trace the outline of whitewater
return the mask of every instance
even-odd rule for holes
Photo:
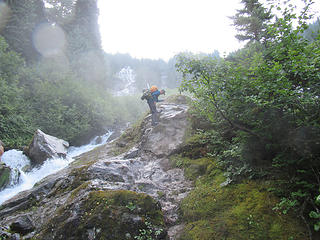
[[[91,140],[89,144],[78,147],[70,147],[67,154],[66,158],[50,158],[46,160],[42,166],[35,168],[29,171],[25,171],[30,165],[30,161],[27,156],[24,155],[22,151],[12,150],[6,151],[3,155],[1,160],[8,166],[13,170],[14,174],[11,180],[10,186],[1,191],[0,192],[0,205],[20,192],[30,189],[39,181],[49,175],[57,172],[68,166],[75,158],[80,155],[106,143],[113,132],[108,132],[102,136],[98,136]],[[16,180],[19,178],[19,181]]]

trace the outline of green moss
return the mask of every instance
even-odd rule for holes
[[[83,183],[72,191],[71,194],[70,201],[72,201],[78,196],[81,191],[82,190],[83,190],[87,189],[90,183],[91,182],[87,181]]]
[[[71,163],[71,170],[70,174],[69,174],[72,179],[72,184],[67,188],[62,191],[72,191],[77,188],[84,183],[89,180],[88,172],[88,168],[98,161],[100,158],[102,153],[103,157],[104,157],[105,150],[105,146],[101,146],[93,150],[79,156],[75,161]]]
[[[181,104],[189,104],[189,106],[192,100],[191,98],[185,95],[177,94],[173,95],[172,95],[166,98],[165,101],[170,103]]]
[[[81,166],[90,166],[100,159],[101,157],[105,157],[106,147],[107,146],[103,145],[98,147],[88,152],[84,153],[77,157],[76,158],[76,159],[71,165],[76,167]]]
[[[6,167],[6,166],[1,164],[0,167],[0,189],[4,188],[9,182],[10,180],[10,175],[11,171],[10,168]]]
[[[160,199],[164,197],[165,195],[165,193],[161,191],[157,191],[158,198]]]
[[[200,220],[187,224],[185,228],[185,231],[180,238],[180,240],[198,240],[217,239],[228,239],[225,233],[226,228],[223,223],[217,222],[211,222],[207,220]],[[219,229],[219,232],[217,233],[216,229]],[[212,237],[214,236],[215,238]]]
[[[185,240],[190,239],[194,240],[219,239],[241,240],[254,239],[260,240],[287,239],[303,240],[308,238],[302,224],[296,217],[289,215],[282,215],[272,210],[279,200],[274,195],[266,190],[273,186],[271,182],[255,181],[247,181],[237,184],[230,184],[224,187],[219,185],[225,181],[223,172],[214,161],[207,168],[206,174],[197,180],[195,189],[182,202],[181,207],[183,218],[187,224],[184,233],[181,238]]]
[[[164,222],[162,213],[160,208],[152,198],[147,195],[124,190],[110,191],[91,191],[85,199],[78,203],[78,195],[82,194],[86,186],[82,185],[79,189],[75,190],[71,197],[67,202],[67,204],[58,210],[56,216],[50,221],[42,232],[38,235],[39,239],[70,239],[88,239],[90,232],[95,235],[95,239],[113,240],[116,239],[128,239],[128,236],[132,236],[129,239],[134,239],[134,236],[139,236],[141,229],[149,229],[149,235],[155,234],[157,230],[164,229]],[[52,235],[51,229],[55,229],[55,236]],[[160,240],[165,238],[156,238]],[[77,217],[74,217],[76,212]]]
[[[111,154],[115,156],[119,155],[127,151],[140,141],[143,133],[142,129],[147,123],[145,117],[147,116],[146,114],[143,118],[138,121],[131,127],[125,130],[125,131],[117,140],[113,142],[112,147],[110,151]]]
[[[190,180],[194,180],[200,176],[206,174],[208,166],[211,164],[212,160],[208,158],[192,159],[185,157],[180,156],[182,155],[175,155],[170,157],[170,161],[173,168],[174,167],[182,168],[185,170],[184,173],[186,178]]]
[[[135,213],[149,218],[152,223],[156,225],[162,225],[164,224],[162,215],[161,210],[156,204],[154,200],[149,195],[125,190],[119,190],[115,191],[99,191],[91,192],[89,199],[91,200],[86,202],[88,208],[97,201],[106,200],[110,206],[116,207],[127,208],[128,204],[134,204],[136,207],[134,211],[131,211],[131,213]]]
[[[206,157],[208,152],[209,152],[208,145],[207,141],[202,134],[197,134],[192,130],[187,130],[186,133],[186,137],[184,145],[180,148],[180,152],[183,157],[185,157],[193,159],[198,159],[204,157]],[[193,118],[192,114],[189,114],[189,118],[191,119]],[[191,122],[195,120],[190,120],[189,125],[193,123]],[[189,128],[193,128],[190,125]]]
[[[274,189],[277,183],[272,181],[262,181],[244,180],[243,182],[235,183],[224,186],[226,179],[224,170],[215,159],[206,157],[210,147],[208,140],[200,134],[189,135],[184,145],[180,150],[178,155],[171,156],[170,159],[172,166],[182,168],[187,178],[195,181],[195,187],[183,201],[180,206],[182,220],[185,224],[185,229],[179,240],[210,240],[214,239],[243,240],[253,239],[258,240],[304,240],[308,238],[304,224],[300,221],[298,217],[290,214],[284,215],[273,209],[280,200],[272,193],[267,189]],[[194,124],[198,124],[196,120]]]

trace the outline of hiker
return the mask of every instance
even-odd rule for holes
[[[144,89],[143,91],[143,95],[141,98],[142,100],[146,99],[150,109],[152,121],[151,125],[154,126],[158,124],[159,122],[159,118],[158,113],[156,106],[156,102],[162,101],[158,99],[158,98],[160,94],[165,94],[165,91],[163,90],[159,91],[157,87],[155,86],[153,86],[149,89]]]
[[[143,96],[142,94],[141,100],[147,100],[148,105],[150,109],[150,111],[152,115],[151,117],[152,121],[151,125],[154,126],[158,124],[158,120],[157,111],[154,99],[153,98],[150,90],[148,89],[144,89],[143,92]]]
[[[2,141],[0,139],[0,162],[1,160],[1,156],[3,155],[4,151],[4,145]]]

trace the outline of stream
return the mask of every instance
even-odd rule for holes
[[[3,155],[1,160],[15,172],[14,176],[12,177],[10,186],[1,191],[0,192],[0,205],[7,200],[11,198],[20,192],[26,190],[30,189],[39,181],[49,175],[57,172],[62,169],[66,167],[73,161],[75,157],[80,155],[106,143],[113,132],[109,132],[102,136],[98,136],[91,140],[89,144],[78,147],[70,147],[66,158],[51,158],[46,160],[43,165],[38,168],[31,169],[30,171],[26,170],[30,165],[30,161],[27,156],[24,155],[22,151],[12,150],[6,151]]]

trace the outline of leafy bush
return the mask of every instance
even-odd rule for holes
[[[4,39],[0,35],[0,87],[1,91],[0,110],[0,139],[5,142],[6,146],[18,145],[25,142],[29,137],[32,128],[30,128],[30,118],[24,118],[19,114],[25,114],[27,105],[23,98],[21,94],[23,90],[19,85],[20,76],[19,72],[20,68],[24,66],[24,62],[22,58],[19,57],[19,55],[12,51],[10,51],[8,45]]]
[[[201,114],[211,121],[213,128],[218,134],[213,135],[213,141],[223,142],[224,149],[218,153],[213,151],[212,154],[218,156],[221,162],[230,171],[230,178],[237,179],[238,175],[253,177],[266,177],[283,179],[284,184],[278,186],[283,190],[278,192],[289,205],[283,204],[294,210],[298,215],[305,219],[310,210],[314,208],[312,201],[317,193],[320,186],[320,164],[318,160],[320,156],[320,116],[319,101],[320,37],[311,43],[301,37],[301,33],[306,29],[305,21],[308,17],[306,11],[297,19],[299,23],[297,28],[293,28],[293,21],[297,18],[291,11],[285,10],[282,17],[278,18],[276,22],[268,25],[268,39],[263,43],[253,42],[228,58],[219,60],[190,55],[179,55],[177,66],[184,76],[184,80],[181,88],[190,92],[198,99],[195,104]]]
[[[99,134],[116,125],[123,125],[129,121],[135,121],[145,110],[146,104],[142,103],[138,96],[128,97],[114,97],[104,89],[93,83],[87,81],[79,77],[66,66],[61,63],[61,59],[47,59],[32,66],[26,66],[22,58],[8,48],[6,41],[1,36],[0,41],[0,84],[1,88],[0,115],[0,139],[5,143],[7,148],[20,147],[29,143],[35,130],[38,128],[47,133],[64,139],[74,144],[81,144],[95,134]]]

